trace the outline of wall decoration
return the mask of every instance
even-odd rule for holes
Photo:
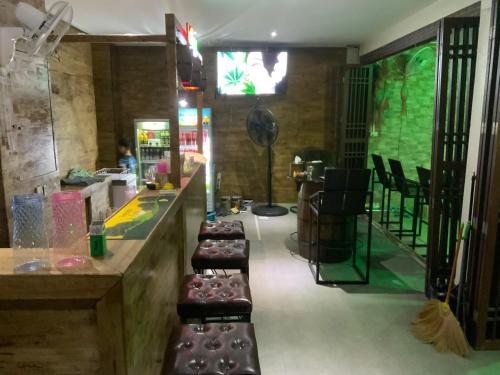
[[[287,52],[265,52],[259,51],[241,52],[223,51],[217,53],[217,90],[219,94],[226,95],[265,95],[280,94],[286,92],[286,86],[287,64],[288,56]]]

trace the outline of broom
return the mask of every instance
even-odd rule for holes
[[[455,248],[454,258],[445,301],[442,302],[436,299],[429,300],[422,308],[413,322],[413,331],[415,336],[424,342],[433,344],[438,352],[452,352],[463,357],[471,349],[459,323],[450,308],[449,301],[457,266],[457,261],[464,228],[462,223],[459,228],[458,237]]]

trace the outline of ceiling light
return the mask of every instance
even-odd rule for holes
[[[272,31],[270,34],[271,37],[274,38],[277,36],[277,32],[276,31]]]
[[[184,107],[183,108],[188,106],[188,104],[187,100],[183,99],[180,99],[178,103],[180,107]]]

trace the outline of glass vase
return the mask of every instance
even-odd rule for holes
[[[13,218],[12,237],[12,241],[14,268],[14,272],[32,272],[45,271],[50,269],[50,259],[48,238],[44,218],[44,210],[43,197],[39,194],[29,194],[25,195],[17,195],[12,198],[11,206]]]

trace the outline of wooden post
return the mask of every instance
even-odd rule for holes
[[[168,91],[168,100],[167,105],[169,114],[170,130],[170,148],[171,170],[171,181],[176,188],[180,188],[181,176],[180,149],[179,146],[179,130],[178,107],[178,85],[177,64],[176,41],[176,19],[174,14],[165,14],[166,38],[166,59],[167,69]]]
[[[203,154],[203,142],[204,138],[203,133],[203,117],[202,113],[203,109],[203,93],[200,89],[200,91],[196,92],[197,110],[197,139],[198,153]]]

